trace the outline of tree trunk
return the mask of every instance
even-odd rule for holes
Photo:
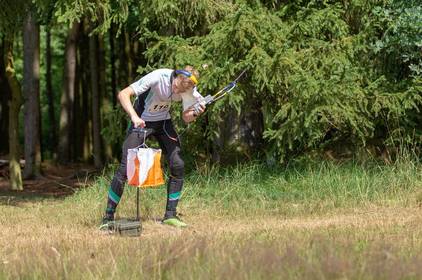
[[[52,87],[51,61],[51,29],[50,25],[46,25],[46,49],[45,53],[46,61],[46,71],[45,75],[46,83],[46,93],[48,106],[49,126],[49,145],[51,149],[53,154],[53,158],[57,157],[56,156],[57,140],[56,130],[57,132],[56,126],[57,127],[55,115],[54,104],[54,97]]]
[[[78,145],[80,145],[80,153],[83,161],[87,162],[92,154],[92,150],[90,145],[92,141],[91,140],[90,126],[91,120],[90,90],[90,73],[89,50],[89,37],[85,34],[89,33],[88,23],[84,21],[84,29],[83,36],[81,36],[81,41],[79,45],[80,49],[80,93],[80,99],[81,112],[83,112],[78,119],[79,122],[81,122],[78,138]]]
[[[258,154],[261,150],[263,146],[264,119],[262,111],[262,102],[255,98],[250,100],[250,106],[249,110],[245,110],[245,113],[241,116],[239,130],[240,128],[241,139],[242,142],[245,146],[246,144],[245,151],[249,155],[253,153]]]
[[[84,67],[83,62],[85,57],[89,57],[83,55],[84,48],[83,41],[85,36],[82,30],[78,40],[77,61],[76,71],[77,73],[75,80],[75,90],[74,105],[73,116],[79,116],[74,118],[72,131],[75,131],[73,139],[73,158],[77,159],[81,159],[82,155],[82,148],[83,130],[86,112],[82,111],[82,96],[83,88],[84,84],[82,80],[83,78]]]
[[[131,47],[130,36],[128,31],[125,31],[124,34],[125,46],[124,50],[125,52],[127,71],[128,74],[127,79],[127,83],[130,84],[132,83],[134,78],[133,63],[131,55],[132,51],[131,52]]]
[[[79,34],[78,39],[78,48],[76,52],[76,66],[75,81],[74,98],[72,112],[72,116],[73,116],[70,128],[70,132],[72,144],[70,150],[71,159],[75,161],[79,161],[81,155],[80,136],[81,126],[83,126],[82,119],[84,118],[80,117],[87,112],[82,111],[80,106],[81,100],[81,87],[80,89],[81,81],[81,73],[82,69],[81,64],[81,52],[80,54],[81,48],[81,34]]]
[[[24,120],[25,142],[24,148],[25,162],[25,167],[23,173],[24,178],[32,178],[39,175],[41,170],[40,130],[40,105],[39,82],[40,65],[39,32],[39,27],[35,19],[32,11],[29,11],[27,17],[24,22],[23,38],[24,50],[24,62],[23,85],[23,93],[25,94],[24,115]]]
[[[58,148],[59,162],[63,164],[70,161],[70,156],[71,135],[70,131],[72,127],[73,116],[72,115],[74,103],[74,99],[76,70],[76,65],[77,59],[76,55],[77,47],[77,40],[79,29],[79,23],[74,22],[69,30],[66,42],[65,53],[64,79],[63,82],[63,90],[61,98],[60,128],[59,133],[59,144]]]
[[[127,31],[123,31],[120,35],[118,41],[120,42],[119,49],[119,72],[118,70],[119,78],[119,87],[124,88],[133,82],[134,77],[133,76],[133,62],[131,58],[131,46],[129,33]]]
[[[115,51],[115,43],[114,45],[115,39],[115,34],[114,30],[113,25],[112,25],[109,32],[110,56],[111,74],[111,89],[112,99],[113,109],[116,105],[117,101],[117,95],[116,76],[116,69],[115,62],[116,58]]]
[[[118,39],[119,46],[118,55],[119,53],[118,68],[118,72],[117,70],[118,78],[118,88],[125,88],[128,84],[129,86],[128,79],[129,81],[128,74],[128,69],[127,64],[128,62],[126,58],[125,51],[125,47],[126,45],[124,36],[121,32]]]
[[[225,157],[223,151],[228,150],[227,148],[237,140],[235,132],[237,131],[238,127],[239,118],[235,109],[230,109],[223,114],[227,117],[225,119],[219,120],[218,125],[218,134],[213,136],[212,145],[212,162],[217,163],[226,162],[229,158]]]
[[[109,94],[107,94],[108,90],[106,75],[106,54],[104,40],[104,36],[99,36],[98,38],[99,45],[98,43],[99,51],[96,53],[98,54],[99,70],[100,75],[99,80],[99,86],[100,92],[99,90],[100,108],[100,116],[103,116],[111,111],[113,107],[110,102]],[[103,149],[103,158],[107,161],[111,160],[113,155],[112,148],[108,141],[104,141],[104,139],[100,133],[101,138],[101,142]],[[100,124],[103,124],[103,118],[100,119]],[[102,126],[99,130],[101,131]]]
[[[92,99],[90,93],[90,89],[89,91],[86,87],[83,93],[83,106],[82,106],[84,113],[85,111],[84,117],[86,121],[84,127],[83,150],[83,157],[84,161],[88,161],[92,153],[93,148],[92,147],[92,133],[90,133],[92,129],[92,117],[91,119],[92,113],[92,108],[91,103]],[[88,85],[90,84],[88,73],[86,73],[85,78],[85,84]]]
[[[6,39],[4,45],[5,49],[4,56],[4,61],[6,72],[6,76],[12,93],[12,97],[9,103],[9,162],[10,184],[12,190],[23,190],[23,186],[21,172],[21,168],[19,162],[20,157],[19,132],[19,113],[22,103],[22,94],[20,85],[15,75],[13,60],[13,39]]]
[[[6,77],[5,67],[4,60],[5,51],[4,46],[4,37],[2,37],[0,47],[0,92],[3,94],[0,94],[0,135],[7,135],[9,127],[8,123],[9,123],[9,104],[11,97],[11,90]],[[0,137],[0,153],[8,153],[9,149],[8,137]]]
[[[94,164],[96,168],[103,168],[102,153],[101,145],[100,122],[100,111],[99,84],[99,80],[98,69],[99,71],[97,56],[97,49],[98,51],[97,42],[97,37],[94,35],[90,37],[89,43],[90,61],[91,91],[92,89],[92,113],[93,125],[92,129],[93,137],[93,148]]]
[[[262,102],[252,100],[249,103],[246,112],[239,116],[235,109],[230,109],[223,114],[227,117],[225,119],[219,121],[218,130],[218,134],[213,137],[212,146],[212,161],[216,163],[222,162],[227,163],[234,160],[238,161],[239,160],[251,159],[253,154],[258,155],[262,152],[263,142],[264,121],[262,111]],[[225,157],[223,151],[231,151],[231,157]]]

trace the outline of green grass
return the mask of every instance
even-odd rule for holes
[[[418,192],[422,190],[422,171],[420,166],[410,162],[405,164],[387,165],[381,165],[371,164],[363,165],[351,162],[340,164],[325,161],[320,163],[303,164],[271,169],[259,164],[240,165],[235,167],[221,169],[216,167],[197,170],[187,176],[183,192],[181,206],[183,211],[209,210],[216,215],[250,216],[254,214],[273,213],[288,216],[302,214],[316,214],[334,210],[352,208],[367,204],[386,206],[403,205],[414,205],[417,199]],[[94,186],[83,190],[69,199],[70,203],[81,203],[89,197],[93,200],[85,203],[97,205],[100,212],[104,207],[104,197],[112,176],[104,176],[99,178]],[[147,216],[161,214],[165,197],[165,186],[158,189],[141,190],[142,212]],[[134,209],[135,195],[133,187],[126,187],[122,205],[125,216],[129,214],[127,209]]]
[[[190,228],[180,231],[156,223],[154,219],[162,216],[165,204],[165,187],[141,191],[141,209],[144,231],[140,238],[127,238],[99,235],[96,229],[105,208],[107,192],[113,170],[107,170],[91,185],[64,199],[0,200],[0,223],[3,227],[0,243],[0,279],[237,279],[422,279],[422,230],[420,226],[422,219],[422,166],[411,161],[392,165],[322,162],[294,163],[284,168],[269,168],[260,164],[250,163],[229,168],[203,167],[188,173],[179,209]],[[121,217],[134,217],[136,190],[127,186],[117,213]]]

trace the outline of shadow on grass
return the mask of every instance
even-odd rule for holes
[[[33,179],[23,180],[23,191],[15,191],[11,189],[8,177],[9,177],[9,170],[7,165],[0,166],[0,205],[6,205],[19,206],[20,203],[27,203],[43,201],[47,199],[54,200],[61,200],[68,196],[73,195],[76,191],[89,185],[102,173],[91,166],[78,164],[60,165],[45,164],[42,169],[42,174]]]
[[[0,190],[0,205],[5,205],[10,206],[21,207],[23,204],[40,202],[46,200],[63,200],[67,196],[74,194],[69,192],[67,193],[58,193],[52,194],[46,193],[42,193],[31,191],[20,191],[4,190]]]
[[[24,188],[22,191],[10,190],[8,182],[0,181],[0,205],[6,205],[19,207],[23,203],[34,203],[46,200],[62,200],[66,197],[73,195],[77,190],[88,186],[90,182],[81,182],[77,179],[59,180],[53,180],[45,178],[41,179],[24,181]]]

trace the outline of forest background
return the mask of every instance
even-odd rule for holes
[[[271,166],[285,163],[302,156],[342,159],[359,158],[382,159],[389,163],[408,150],[418,160],[422,141],[422,8],[416,0],[350,0],[336,1],[306,0],[294,1],[148,0],[144,1],[34,0],[0,0],[0,15],[0,154],[8,157],[10,185],[12,189],[22,189],[22,178],[32,178],[42,174],[42,163],[51,162],[64,165],[77,162],[94,164],[97,169],[118,161],[128,121],[116,98],[117,93],[144,74],[156,68],[180,68],[189,63],[201,71],[199,90],[204,96],[215,92],[234,78],[242,69],[247,69],[247,74],[233,94],[208,109],[206,114],[186,129],[178,113],[172,114],[182,136],[187,161],[191,166],[206,162],[228,164],[245,160],[260,160]],[[21,176],[20,157],[26,161]]]

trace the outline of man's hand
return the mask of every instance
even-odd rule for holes
[[[140,118],[137,114],[135,114],[131,116],[131,120],[133,123],[135,128],[139,128],[137,127],[144,128],[145,126],[145,121]]]
[[[205,104],[206,103],[202,102],[197,105],[198,106],[193,106],[193,110],[194,112],[193,116],[196,117],[203,113],[205,110]]]
[[[189,123],[193,121],[201,114],[205,111],[205,104],[201,102],[197,106],[193,105],[183,112],[183,120],[187,123]]]

